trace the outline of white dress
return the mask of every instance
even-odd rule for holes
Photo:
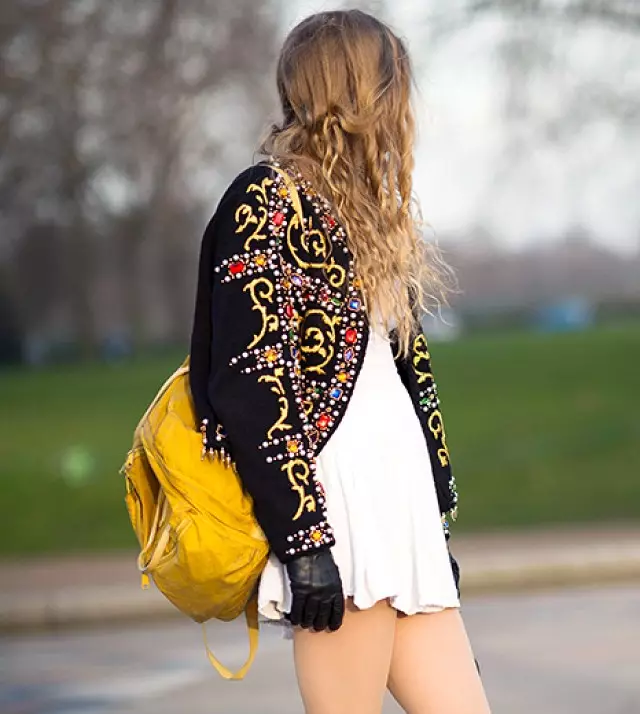
[[[394,608],[408,615],[459,606],[440,515],[427,445],[410,397],[399,377],[388,338],[371,330],[363,364],[344,416],[317,458],[317,473],[326,493],[328,520],[334,530],[336,542],[332,552],[340,573],[345,596],[352,597],[357,608],[365,609],[386,598]],[[286,569],[272,553],[261,579],[258,598],[260,615],[266,620],[282,620],[283,614],[290,611],[291,595]]]

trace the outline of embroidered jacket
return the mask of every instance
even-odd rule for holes
[[[255,514],[275,554],[284,563],[311,549],[331,548],[335,541],[327,516],[324,492],[316,476],[316,457],[342,419],[358,377],[370,332],[359,280],[355,274],[345,232],[329,204],[307,183],[294,176],[302,210],[303,226],[288,184],[276,170],[260,163],[239,175],[224,195],[207,228],[202,243],[191,355],[191,387],[197,416],[203,421],[205,447],[231,454],[246,491],[252,496]],[[437,393],[424,334],[416,334],[410,357],[396,359],[398,372],[411,397],[427,441],[440,508],[446,528],[446,515],[455,509],[457,499]]]

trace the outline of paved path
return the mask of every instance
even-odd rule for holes
[[[510,589],[528,589],[554,585],[599,584],[635,580],[640,582],[640,527],[613,525],[587,528],[559,528],[528,532],[472,535],[453,534],[451,542],[453,552],[461,564],[463,597],[484,592],[503,592]],[[110,621],[139,620],[150,617],[166,617],[176,613],[171,605],[155,591],[140,591],[134,552],[124,554],[31,560],[24,562],[0,562],[0,631]]]
[[[261,649],[254,669],[243,683],[226,683],[216,677],[204,658],[198,627],[186,622],[174,621],[138,627],[114,626],[100,629],[0,638],[0,713],[5,714],[302,714],[291,666],[290,643],[280,639],[273,627],[263,631]],[[495,714],[640,714],[640,586],[630,585],[599,589],[587,588],[532,594],[469,597],[464,613]],[[217,653],[232,663],[242,660],[244,643],[240,632],[234,624],[210,628],[210,637]],[[384,714],[396,714],[400,710],[389,700]]]

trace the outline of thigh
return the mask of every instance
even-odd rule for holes
[[[380,714],[386,689],[396,627],[396,613],[385,600],[366,610],[359,610],[348,600],[343,625],[337,632],[314,632],[297,628],[294,632],[294,653],[296,672],[306,714]]]
[[[440,612],[398,618],[388,684],[389,690],[407,714],[489,714],[490,710],[475,664],[472,652],[459,609],[447,609]]]

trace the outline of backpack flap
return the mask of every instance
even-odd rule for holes
[[[125,502],[132,526],[141,548],[148,544],[158,511],[159,501],[162,497],[161,487],[153,471],[140,440],[136,439],[133,447],[129,452],[125,463],[121,470],[125,478]]]

